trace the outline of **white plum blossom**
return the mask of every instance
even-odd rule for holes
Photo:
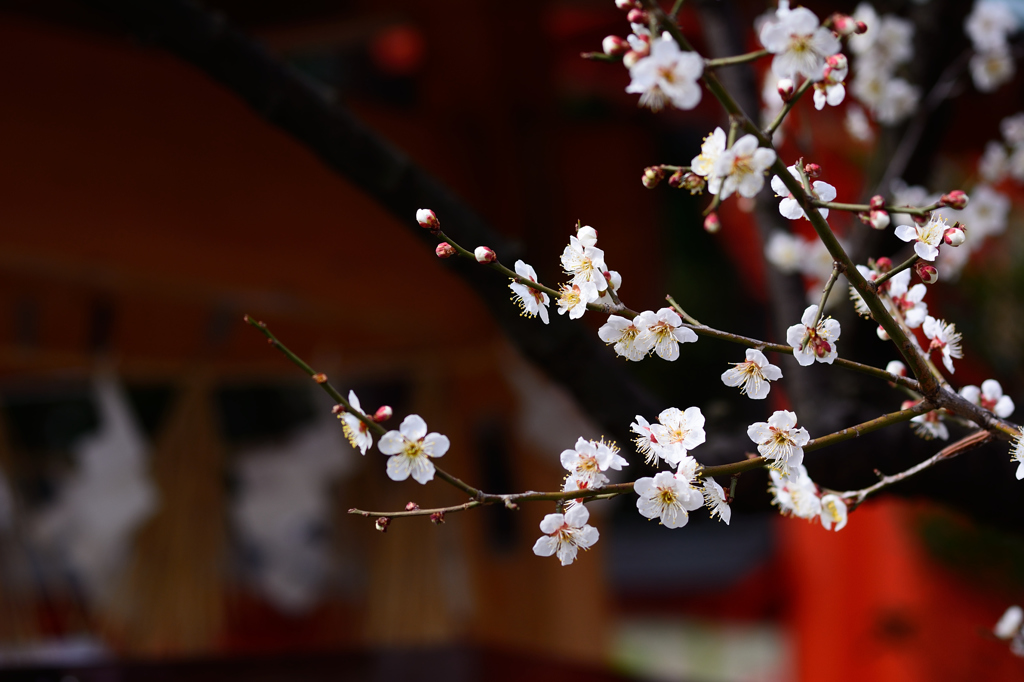
[[[921,207],[933,204],[938,201],[941,195],[936,193],[932,193],[925,187],[918,185],[909,185],[901,179],[897,178],[892,181],[891,186],[893,198],[891,202],[892,206],[907,207]],[[896,225],[916,225],[910,214],[891,211],[890,215],[892,222]]]
[[[1002,85],[1012,80],[1015,74],[1015,64],[1012,53],[1008,47],[1004,46],[990,51],[975,53],[969,58],[969,67],[975,87],[981,92],[987,93],[995,91]]]
[[[808,366],[817,361],[831,365],[837,356],[837,352],[835,342],[841,335],[840,322],[830,317],[821,319],[815,324],[818,314],[818,304],[813,304],[804,311],[800,323],[787,328],[787,343],[794,348],[794,357],[801,366]]]
[[[563,514],[547,514],[540,524],[540,531],[545,534],[536,541],[532,549],[537,556],[557,556],[563,566],[571,564],[576,558],[579,549],[589,549],[599,540],[599,531],[588,524],[589,512],[583,504],[577,504]]]
[[[898,360],[893,360],[888,363],[886,367],[886,371],[894,375],[903,377],[907,376],[907,369],[904,363]]]
[[[926,440],[932,440],[937,438],[943,440],[948,440],[949,436],[948,430],[942,419],[941,410],[933,410],[929,412],[915,417],[911,419],[911,425],[916,435]]]
[[[771,149],[759,147],[758,139],[751,133],[740,138],[728,149],[720,155],[715,163],[713,174],[709,179],[708,188],[710,193],[720,195],[720,199],[724,200],[736,192],[745,197],[752,198],[763,188],[765,173],[776,160],[776,152]]]
[[[1022,624],[1024,624],[1024,610],[1019,606],[1013,605],[1008,608],[1001,617],[993,629],[993,633],[998,639],[1008,640],[1019,636]]]
[[[378,448],[382,453],[389,456],[386,471],[389,478],[396,481],[402,481],[410,476],[419,483],[425,484],[434,478],[435,468],[429,458],[439,458],[449,450],[450,442],[446,436],[436,433],[427,433],[427,425],[419,415],[412,414],[405,418],[398,429],[387,432],[379,441]]]
[[[864,109],[854,104],[847,106],[846,115],[844,122],[844,128],[851,137],[860,142],[869,143],[873,141],[875,137],[874,131]]]
[[[596,246],[597,239],[598,235],[597,230],[590,226],[580,226],[577,230],[576,236],[579,242],[584,246]]]
[[[673,407],[665,409],[659,414],[658,423],[651,426],[650,455],[655,463],[662,459],[672,466],[679,466],[690,451],[706,441],[706,434],[704,430],[705,419],[699,407],[694,406],[682,411]]]
[[[702,91],[698,79],[703,75],[704,61],[696,52],[684,52],[668,33],[664,33],[661,37],[651,41],[649,55],[637,61],[630,69],[631,81],[625,92],[641,94],[639,105],[648,107],[653,111],[658,111],[668,102],[680,109],[692,109],[701,101]]]
[[[999,142],[995,141],[989,141],[986,145],[982,156],[978,165],[979,173],[986,182],[992,183],[996,183],[1002,180],[1007,175],[1009,166],[1009,156],[1005,146]]]
[[[353,448],[359,449],[363,456],[374,441],[367,425],[351,412],[346,411],[338,414],[338,418],[342,423],[343,434]],[[353,410],[364,416],[359,400],[354,391],[350,390],[348,396],[348,401]]]
[[[922,226],[914,224],[908,225],[899,225],[895,231],[895,235],[900,239],[906,242],[914,242],[915,253],[922,259],[930,262],[934,262],[939,252],[946,229],[950,227],[945,218],[938,214],[933,214],[927,223]]]
[[[1024,112],[1020,112],[1005,118],[1000,122],[1000,131],[1003,136],[1006,143],[1012,146],[1017,146],[1024,142]]]
[[[607,270],[604,258],[604,252],[592,244],[588,245],[581,242],[577,236],[570,236],[570,243],[565,248],[561,256],[562,267],[566,274],[572,277],[570,284],[581,286],[586,283],[594,284],[597,292],[606,290],[608,284],[604,274]],[[596,292],[592,300],[596,300],[597,296]]]
[[[734,387],[739,386],[741,394],[745,394],[752,399],[765,399],[770,391],[770,381],[775,381],[783,377],[780,368],[770,363],[761,351],[754,349],[746,349],[745,354],[745,361],[740,363],[731,363],[735,366],[723,373],[721,379],[726,386]]]
[[[618,454],[618,449],[615,445],[601,441],[588,440],[581,437],[576,442],[574,449],[565,449],[560,456],[560,462],[565,469],[570,472],[570,477],[576,480],[579,489],[598,489],[608,482],[608,478],[602,473],[610,469],[619,470],[629,463]]]
[[[687,327],[683,327],[681,317],[671,308],[660,308],[657,312],[644,311],[634,319],[633,325],[640,330],[634,343],[645,352],[655,352],[660,357],[669,361],[675,361],[679,355],[678,344],[696,342],[697,334]]]
[[[705,478],[701,491],[704,499],[704,503],[708,508],[711,517],[717,516],[729,526],[731,518],[731,508],[726,500],[726,495],[723,487],[712,478]]]
[[[959,359],[963,357],[961,347],[961,334],[955,330],[955,324],[927,316],[921,327],[927,337],[931,342],[927,351],[940,350],[944,366],[951,374],[955,371],[953,366],[952,359]]]
[[[727,142],[727,136],[722,127],[718,127],[703,140],[700,154],[691,160],[691,172],[704,177],[712,177],[717,160],[725,150]]]
[[[612,344],[616,354],[632,361],[641,361],[647,354],[648,350],[636,343],[640,330],[636,322],[639,316],[632,320],[616,315],[610,315],[606,323],[599,328],[598,333],[600,339],[608,344]]]
[[[638,453],[644,455],[646,463],[656,465],[660,460],[659,453],[659,446],[656,436],[653,434],[652,427],[646,419],[640,415],[636,415],[636,421],[631,424],[631,431],[637,434],[634,438],[634,442]]]
[[[1011,456],[1011,460],[1020,463],[1016,472],[1016,478],[1020,480],[1024,479],[1024,430],[1017,435],[1012,444],[1010,452]]]
[[[797,418],[794,412],[783,410],[774,412],[767,422],[754,423],[748,427],[747,433],[751,440],[758,444],[758,452],[769,462],[769,466],[784,473],[788,472],[790,467],[801,464],[803,459],[803,446],[809,442],[810,438],[808,431],[802,427],[797,427]]]
[[[509,286],[516,296],[512,299],[521,307],[523,316],[535,317],[539,315],[544,324],[549,324],[549,315],[548,311],[549,299],[548,295],[542,291],[538,290],[516,281],[512,281]],[[534,268],[521,260],[517,260],[515,264],[515,272],[520,276],[535,283],[538,281]]]
[[[759,38],[764,48],[775,55],[772,62],[772,72],[779,78],[795,78],[799,75],[814,81],[820,80],[823,76],[826,58],[838,52],[840,48],[840,41],[830,30],[823,27],[815,14],[807,8],[799,7],[792,10],[780,8],[774,21],[768,21],[760,29]]]
[[[987,185],[977,185],[972,190],[970,203],[961,213],[963,223],[968,226],[971,236],[970,244],[977,247],[986,236],[1002,234],[1005,230],[1011,202],[1008,196],[995,190]]]
[[[969,401],[990,411],[1000,418],[1007,418],[1014,412],[1015,406],[1013,401],[1010,397],[1003,394],[1003,390],[999,382],[993,379],[988,379],[982,383],[980,389],[976,386],[970,385],[962,387],[959,394]]]
[[[837,106],[843,102],[846,92],[844,83],[848,73],[845,57],[840,54],[842,68],[835,68],[830,64],[825,68],[823,80],[814,84],[814,90],[813,99],[816,110],[823,110],[826,104],[830,106]]]
[[[891,278],[882,286],[887,288],[883,300],[891,312],[894,308],[902,317],[908,328],[915,329],[923,323],[928,314],[928,305],[922,301],[928,289],[922,282],[908,288],[911,276],[909,269],[901,272]]]
[[[820,504],[821,508],[820,517],[823,527],[828,530],[837,532],[846,526],[848,518],[848,512],[846,503],[842,498],[834,494],[825,494],[820,499]]]
[[[569,319],[578,319],[585,313],[587,304],[598,299],[598,290],[593,282],[584,282],[580,285],[572,284],[563,284],[561,288],[558,303],[558,314],[564,314],[568,312]]]
[[[971,12],[965,20],[964,29],[971,40],[975,51],[983,53],[1008,48],[1008,36],[1016,31],[1020,26],[1016,15],[1008,3],[998,0],[982,0],[975,3]]]
[[[779,207],[780,214],[791,220],[797,220],[801,218],[806,218],[805,212],[790,192],[779,176],[773,176],[771,186],[776,195],[782,198]],[[814,181],[811,186],[811,197],[823,201],[833,201],[837,195],[836,187],[821,181]],[[801,180],[800,174],[796,164],[787,168],[791,175],[799,181]],[[828,208],[817,208],[818,212],[827,219],[829,212]]]
[[[821,502],[817,492],[817,487],[801,463],[790,467],[788,474],[774,469],[769,469],[770,480],[769,489],[773,496],[772,503],[778,506],[784,515],[790,515],[809,520],[821,516]]]
[[[703,506],[704,500],[700,491],[692,486],[684,477],[664,470],[653,477],[643,477],[634,482],[634,489],[638,496],[637,505],[638,511],[648,519],[659,518],[662,525],[672,529],[684,526],[688,520],[688,513]]]
[[[873,108],[873,112],[878,122],[887,125],[894,125],[906,119],[916,111],[921,95],[919,87],[911,84],[903,78],[892,78],[886,82],[881,92],[881,96]]]
[[[765,256],[767,260],[784,274],[791,274],[799,272],[804,261],[806,251],[804,238],[777,230],[772,232],[765,247]]]

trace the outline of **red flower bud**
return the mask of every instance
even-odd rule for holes
[[[961,210],[967,206],[969,198],[967,194],[961,190],[954,190],[941,196],[940,202],[944,205],[957,210]]]
[[[435,249],[435,254],[440,258],[449,258],[453,256],[457,253],[453,246],[452,246],[446,242],[441,242]]]
[[[630,50],[629,43],[619,36],[609,35],[602,40],[602,49],[605,54],[612,56],[616,56],[623,55]]]
[[[418,209],[416,213],[416,219],[419,225],[425,229],[435,232],[440,229],[440,224],[438,219],[433,211],[429,209]]]
[[[927,284],[931,284],[937,281],[938,277],[938,272],[935,267],[922,261],[920,261],[914,265],[914,270],[921,281]]]
[[[956,223],[955,225],[945,230],[943,237],[943,242],[948,245],[954,247],[960,246],[965,240],[965,234],[959,223]]]
[[[876,195],[871,198],[870,203],[870,209],[883,209],[885,205],[885,200],[883,196],[879,195]]]
[[[815,178],[820,177],[821,173],[821,168],[819,164],[813,163],[809,163],[804,165],[804,172],[807,176],[811,178]]]
[[[875,268],[880,272],[884,274],[892,269],[893,264],[891,259],[887,257],[879,257],[875,262]]]
[[[783,78],[778,81],[777,86],[778,94],[784,102],[790,101],[794,94],[795,90],[795,84],[793,80],[789,78]]]
[[[379,517],[375,522],[375,529],[381,532],[386,532],[387,528],[390,523],[391,519],[388,517]]]
[[[627,19],[630,23],[641,24],[646,24],[648,20],[647,13],[643,10],[638,8],[630,9],[627,15]]]
[[[392,407],[384,405],[379,407],[372,417],[373,421],[380,423],[385,421],[391,417],[393,413]]]
[[[721,228],[721,222],[716,212],[712,212],[704,219],[704,229],[709,233],[715,233]]]
[[[664,177],[665,173],[663,169],[659,166],[652,166],[646,168],[642,177],[642,183],[647,189],[652,189],[660,183]]]

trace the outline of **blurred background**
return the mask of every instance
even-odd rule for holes
[[[590,505],[602,541],[568,568],[530,552],[548,504],[449,515],[444,525],[399,518],[382,534],[348,508],[387,510],[463,502],[453,488],[387,480],[379,451],[361,456],[345,442],[328,397],[241,320],[250,313],[344,392],[355,389],[367,413],[387,403],[399,419],[414,411],[453,442],[444,468],[488,491],[554,490],[562,484],[557,454],[581,437],[609,436],[630,451],[628,422],[668,406],[699,405],[708,417],[709,442],[694,454],[705,463],[735,461],[751,448],[744,425],[794,406],[814,436],[897,409],[903,396],[843,374],[814,369],[774,388],[767,405],[751,404],[717,379],[740,351],[705,339],[671,365],[655,359],[627,367],[596,341],[597,317],[574,323],[520,318],[502,278],[435,258],[413,212],[431,199],[446,230],[469,247],[488,242],[508,265],[523,256],[549,284],[560,278],[558,257],[578,221],[595,227],[628,305],[656,309],[669,292],[696,318],[719,328],[776,340],[803,308],[807,278],[773,271],[760,259],[768,233],[782,226],[774,202],[727,201],[718,235],[700,229],[705,198],[639,183],[645,165],[690,162],[706,133],[725,122],[710,96],[693,112],[638,110],[623,67],[579,58],[629,26],[610,0],[458,1],[269,0],[157,1],[0,0],[0,461],[0,679],[41,681],[212,680],[572,679],[718,681],[1019,679],[1024,664],[988,633],[1006,606],[1024,599],[1023,509],[1004,444],[973,452],[863,505],[840,534],[773,512],[763,472],[742,476],[731,526],[694,515],[686,529],[670,531],[638,516],[632,496]],[[1011,212],[1010,225],[969,263],[956,289],[939,284],[929,305],[966,334],[956,386],[995,378],[1022,405],[1021,224]],[[999,137],[999,120],[1024,108],[1019,78],[993,95],[980,95],[965,81],[954,99],[929,112],[923,137],[902,175],[909,184],[947,190],[969,180],[986,141]],[[812,118],[803,104],[782,153],[812,154],[843,198],[869,194],[878,163],[906,130],[879,130],[872,145],[850,139],[837,109]],[[813,478],[836,490],[870,485],[873,467],[893,474],[940,448],[899,427],[808,457]],[[879,4],[916,17],[919,57],[908,69],[925,90],[966,47],[961,2]],[[688,2],[681,23],[704,54],[757,49],[751,27],[763,3]],[[840,355],[882,366],[894,356],[846,309]],[[730,75],[749,111],[758,109],[760,66]],[[861,225],[837,216],[835,228],[855,242]],[[649,473],[636,456],[631,477]]]

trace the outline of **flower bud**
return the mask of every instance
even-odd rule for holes
[[[889,272],[892,268],[893,264],[891,259],[887,257],[881,257],[874,261],[874,266],[880,273],[884,273]]]
[[[998,639],[1008,640],[1014,637],[1020,632],[1022,623],[1024,623],[1024,610],[1019,606],[1014,605],[1009,607],[999,620],[994,628],[993,633]]]
[[[969,199],[968,195],[961,190],[955,190],[943,195],[940,199],[941,204],[957,210],[961,210],[967,206]]]
[[[645,187],[649,189],[655,188],[661,181],[664,177],[665,174],[663,169],[659,166],[646,167],[642,178],[642,182]]]
[[[474,256],[478,262],[485,264],[494,262],[496,259],[496,254],[492,249],[486,246],[478,246],[474,251]]]
[[[440,258],[445,259],[456,255],[456,251],[455,248],[446,242],[441,242],[435,249],[435,254]]]
[[[439,511],[431,514],[430,517],[431,522],[437,525],[443,524],[445,521],[445,515],[444,511]]]
[[[883,196],[879,195],[874,195],[870,200],[869,204],[871,209],[883,209],[885,205],[885,200]]]
[[[346,412],[345,408],[342,404],[337,404],[332,407],[332,412],[331,410],[332,415],[340,415]]]
[[[837,12],[832,15],[831,20],[832,28],[841,36],[848,36],[856,32],[857,26],[857,22],[853,18],[848,15],[842,14]]]
[[[673,188],[680,188],[682,184],[685,175],[685,171],[681,170],[676,170],[673,174],[669,176],[668,181],[669,186]]]
[[[706,178],[691,172],[685,174],[682,184],[682,187],[690,191],[691,195],[702,193],[706,185]]]
[[[627,15],[627,20],[632,24],[646,24],[648,20],[647,13],[641,9],[635,7],[629,11]]]
[[[886,211],[878,209],[872,209],[869,214],[869,223],[875,230],[884,230],[890,225],[890,219],[889,215]]]
[[[901,403],[901,410],[906,410],[911,408],[917,405],[917,401],[913,400],[906,400]]]
[[[923,261],[919,261],[914,266],[914,270],[921,281],[927,284],[931,284],[937,281],[938,277],[938,272],[935,267]]]
[[[790,101],[794,94],[795,90],[795,85],[793,80],[789,78],[783,78],[778,81],[777,86],[778,93],[781,99],[785,102]]]
[[[386,532],[387,528],[390,523],[391,519],[388,517],[379,517],[375,522],[375,529],[381,532]]]
[[[841,71],[848,69],[848,59],[843,53],[838,53],[828,57],[826,60],[827,65],[834,70]]]
[[[867,32],[868,28],[867,24],[862,21],[856,21],[856,27],[855,34],[863,34]]]
[[[627,68],[632,68],[643,56],[645,56],[634,50],[629,50],[623,57],[623,65]]]
[[[804,173],[810,178],[815,178],[820,177],[821,173],[821,168],[819,164],[813,163],[809,163],[804,165]]]
[[[704,229],[709,233],[715,233],[721,228],[721,222],[716,212],[712,212],[704,219]]]
[[[923,215],[911,214],[911,217],[915,224],[922,226],[926,225],[930,221],[931,217],[930,212]]]
[[[590,226],[582,226],[577,229],[577,239],[585,246],[593,246],[597,244],[598,234],[597,230]]]
[[[634,8],[636,5],[634,0],[615,0],[615,4],[618,9],[625,11],[627,11]]]
[[[416,219],[418,223],[422,228],[435,232],[440,229],[440,224],[438,219],[433,211],[429,209],[418,209],[416,213]]]
[[[619,36],[609,35],[602,40],[602,50],[606,55],[615,56],[622,55],[629,51],[629,46],[628,42]]]
[[[392,416],[393,412],[391,406],[385,405],[379,407],[372,417],[372,420],[378,423],[384,422]]]
[[[890,339],[889,335],[883,327],[879,325],[876,330],[876,334],[880,340],[884,341],[888,341]]]
[[[410,500],[405,506],[405,511],[415,511],[420,509],[420,506],[416,503]]]
[[[907,370],[905,365],[901,361],[893,360],[888,363],[886,367],[886,371],[893,375],[905,377],[907,376]]]
[[[965,233],[958,222],[953,226],[946,229],[943,236],[943,242],[948,245],[954,247],[960,246],[965,240]]]

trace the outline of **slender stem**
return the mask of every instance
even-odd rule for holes
[[[812,205],[817,207],[858,213],[867,212],[873,209],[869,204],[855,204],[823,201],[812,197],[810,201]],[[882,210],[891,213],[924,216],[941,207],[941,203],[937,202],[931,205],[923,207],[911,207],[905,206],[883,205]]]
[[[789,101],[785,102],[784,105],[776,117],[764,131],[764,135],[770,139],[792,109],[803,95],[814,83],[809,80],[805,80],[795,92]]]
[[[827,300],[833,287],[837,280],[840,274],[841,266],[838,262],[834,262],[832,272],[829,279],[825,285],[821,295],[816,317],[812,328],[816,329],[822,318]]]
[[[907,409],[883,415],[879,417],[812,440],[802,447],[805,452],[811,451],[856,438],[860,436],[877,430],[890,425],[908,421],[919,415],[932,411],[935,407],[923,401]]]
[[[670,303],[671,307],[692,325],[703,326],[700,322],[684,311],[671,295],[666,295],[666,300]]]
[[[888,272],[873,280],[873,284],[876,291],[889,279],[914,265],[919,259],[919,257],[916,253],[899,265],[893,268]]]
[[[711,69],[720,67],[743,64],[755,61],[770,54],[767,50],[762,50],[757,51],[740,55],[714,59],[705,59],[705,68]]]
[[[879,482],[864,489],[847,491],[837,494],[850,502],[851,508],[855,508],[860,504],[870,495],[886,487],[906,479],[942,461],[951,459],[991,440],[993,436],[988,431],[980,430],[944,448],[928,459],[900,473],[890,476],[881,476]]]
[[[685,0],[675,0],[673,6],[667,15],[673,19],[677,17],[679,12],[684,4]]]
[[[591,52],[584,52],[580,53],[580,57],[587,60],[615,63],[622,61],[622,55],[609,55],[602,52],[593,51]]]

